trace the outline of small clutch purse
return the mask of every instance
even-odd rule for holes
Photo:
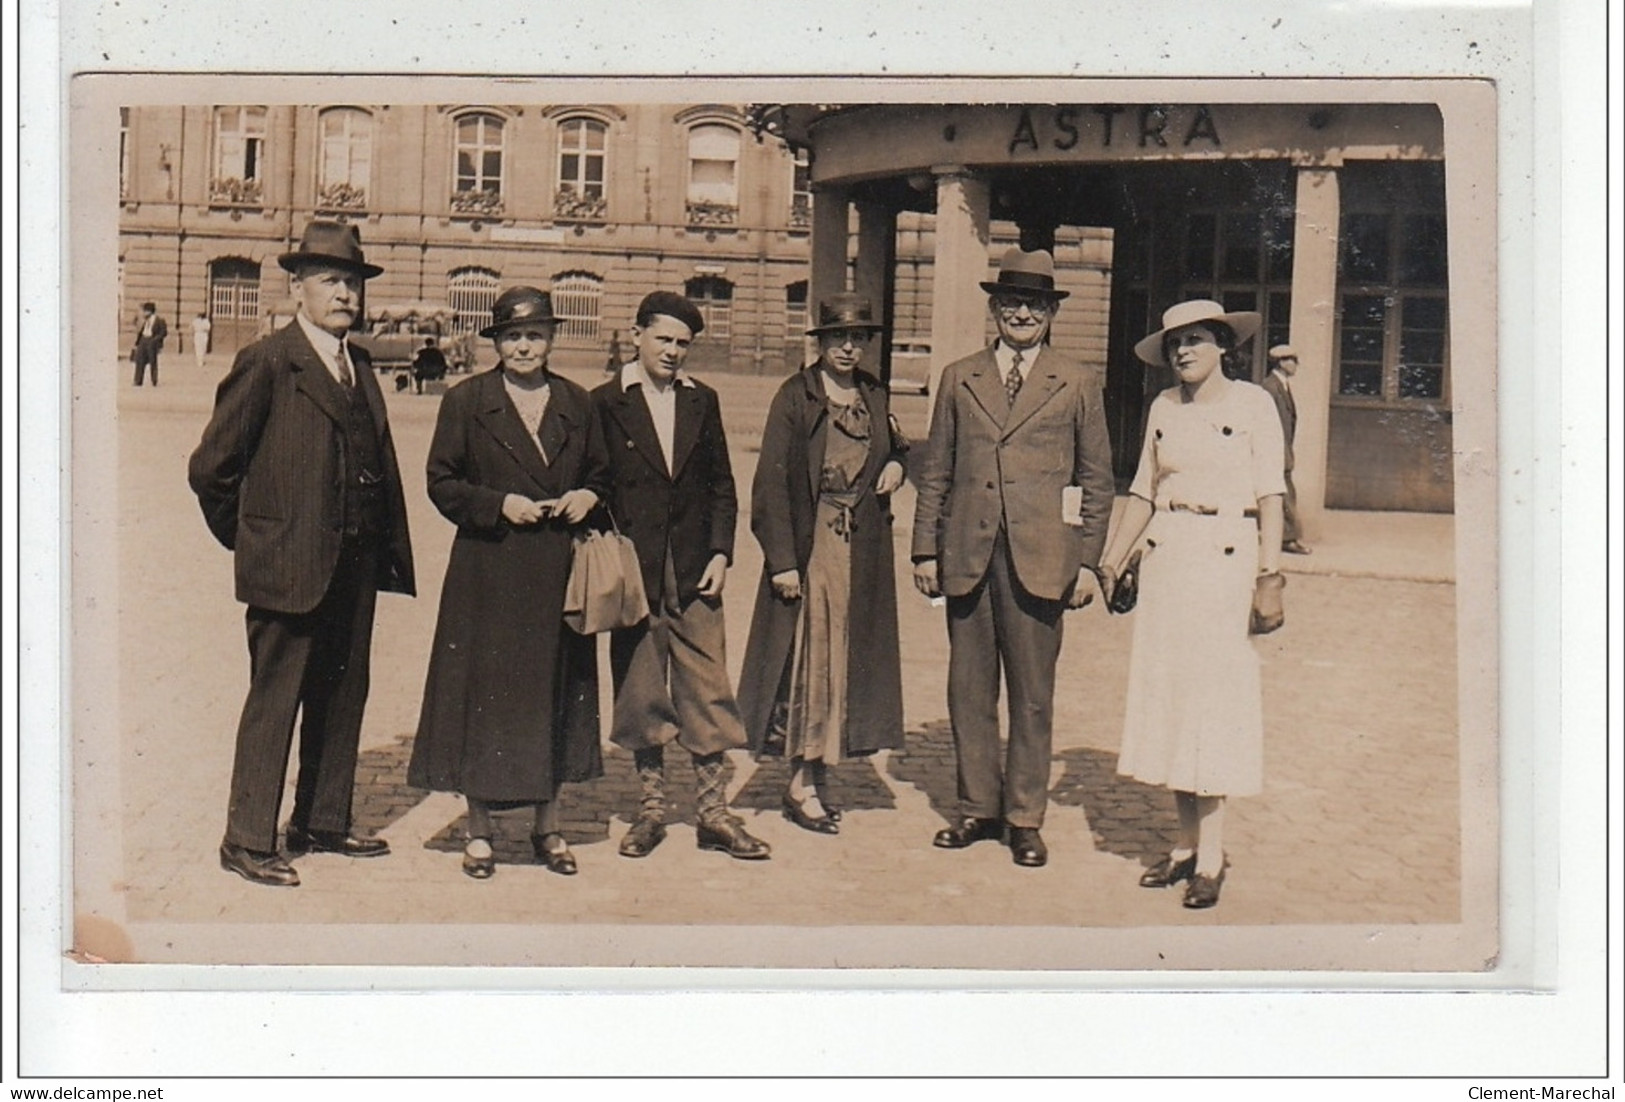
[[[1138,582],[1142,553],[1137,549],[1130,557],[1122,573],[1117,579],[1107,604],[1108,610],[1116,614],[1126,614],[1133,610],[1137,602]]]

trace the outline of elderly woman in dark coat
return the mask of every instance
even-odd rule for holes
[[[463,793],[469,802],[468,837],[462,869],[477,880],[493,875],[492,811],[523,806],[534,808],[532,842],[539,860],[554,873],[573,874],[577,865],[558,828],[558,796],[561,783],[601,776],[595,640],[567,630],[562,613],[572,554],[572,534],[607,491],[607,459],[599,420],[591,415],[586,390],[547,371],[547,355],[557,324],[548,293],[517,286],[499,296],[484,335],[493,338],[502,363],[449,390],[442,402],[427,464],[428,492],[437,509],[458,527],[445,578],[423,703],[407,780],[416,787]]]
[[[757,755],[790,757],[790,778],[782,803],[785,818],[817,833],[837,834],[840,811],[829,800],[826,767],[844,759],[902,745],[901,681],[890,496],[904,481],[902,455],[907,445],[893,427],[886,388],[857,367],[880,329],[865,299],[841,294],[820,306],[820,324],[808,332],[819,340],[820,360],[784,381],[771,404],[753,485],[751,527],[765,554],[737,700]]]

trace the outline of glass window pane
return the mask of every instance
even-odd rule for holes
[[[1291,213],[1278,213],[1271,216],[1266,229],[1266,278],[1271,282],[1289,280],[1292,274],[1294,231],[1294,220]]]
[[[600,151],[605,148],[606,140],[606,129],[603,125],[589,123],[584,126],[584,135],[586,148],[595,151]]]
[[[566,183],[572,183],[579,180],[579,160],[576,154],[565,153],[561,156],[560,171],[561,180]]]
[[[482,166],[486,187],[494,187],[500,186],[501,164],[501,154],[499,150],[486,150],[483,157]]]
[[[1192,214],[1189,219],[1187,235],[1186,264],[1188,279],[1211,279],[1214,273],[1214,252],[1216,247],[1217,221],[1212,214]]]
[[[1381,364],[1356,364],[1344,363],[1340,370],[1339,393],[1343,395],[1381,397]]]
[[[1444,330],[1447,326],[1447,300],[1443,298],[1423,297],[1409,297],[1404,301],[1403,316],[1404,325],[1408,329],[1427,329]]]
[[[1444,217],[1436,215],[1416,215],[1405,218],[1400,281],[1409,285],[1442,286],[1447,282],[1447,247]]]
[[[1444,361],[1445,338],[1443,332],[1404,330],[1401,336],[1400,358],[1405,364],[1422,364],[1441,365]]]
[[[1443,394],[1443,369],[1439,366],[1410,364],[1402,364],[1399,369],[1398,384],[1400,397],[1411,399],[1440,399]]]
[[[1341,243],[1341,260],[1342,278],[1348,283],[1382,283],[1387,281],[1389,270],[1388,243],[1388,216],[1384,214],[1356,214],[1348,214],[1343,221],[1343,239]]]
[[[1249,291],[1227,290],[1222,293],[1222,304],[1226,312],[1243,311],[1257,311],[1257,292]]]
[[[1346,362],[1351,361],[1375,360],[1380,364],[1383,347],[1383,333],[1379,330],[1345,327],[1342,332],[1341,345],[1341,359]]]
[[[1345,295],[1343,299],[1343,311],[1342,318],[1345,328],[1352,326],[1382,326],[1386,312],[1386,301],[1382,296],[1372,295]]]
[[[1227,279],[1254,280],[1259,278],[1260,253],[1259,246],[1260,228],[1257,213],[1243,211],[1230,213],[1225,218],[1225,230],[1223,276]]]
[[[585,179],[590,183],[601,183],[604,177],[603,166],[603,159],[599,157],[588,157],[586,163]]]

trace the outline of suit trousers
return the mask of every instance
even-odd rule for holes
[[[158,350],[152,342],[142,339],[137,342],[135,349],[133,384],[138,387],[143,385],[146,369],[150,368],[152,386],[158,386]]]
[[[308,614],[287,614],[251,607],[245,613],[251,665],[250,685],[238,729],[225,840],[254,850],[275,851],[280,806],[296,716],[300,718],[299,765],[291,823],[307,830],[349,832],[361,722],[369,687],[370,647],[377,593],[378,549],[374,543],[345,544],[323,600]]]
[[[1020,585],[1003,528],[997,536],[986,575],[971,593],[947,599],[947,622],[950,645],[948,701],[958,767],[960,814],[980,818],[1003,818],[1010,826],[1041,828],[1047,804],[1051,760],[1055,674],[1062,638],[1065,603],[1034,597]],[[1001,669],[1009,697],[1009,737],[1002,763],[998,711]]]
[[[675,741],[695,755],[702,756],[744,746],[747,740],[726,665],[724,616],[720,600],[697,597],[682,605],[668,554],[661,600],[642,624],[612,632],[610,654],[615,689],[611,741],[632,751]]]
[[[1283,500],[1283,543],[1299,542],[1302,537],[1297,508],[1297,497],[1291,471],[1284,471],[1285,494]]]

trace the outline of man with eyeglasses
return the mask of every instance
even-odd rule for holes
[[[1114,495],[1111,455],[1098,376],[1044,345],[1059,303],[1069,293],[1056,289],[1051,254],[1013,248],[1004,255],[996,282],[982,282],[1000,335],[993,345],[944,368],[937,392],[931,429],[917,477],[918,497],[912,540],[915,586],[928,597],[945,596],[950,647],[948,703],[957,756],[959,805],[956,821],[936,834],[934,845],[957,850],[983,840],[1006,838],[1017,866],[1044,866],[1048,852],[1041,837],[1050,771],[1055,676],[1065,610],[1087,606],[1099,588],[1097,565],[1105,543]],[[1001,667],[1009,700],[1009,746],[1000,760],[998,703]]]

